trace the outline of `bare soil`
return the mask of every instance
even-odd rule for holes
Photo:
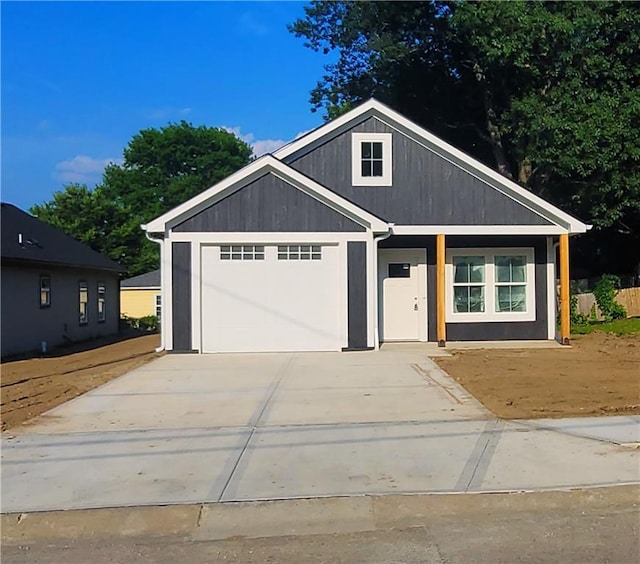
[[[499,417],[509,419],[551,418],[586,416],[640,414],[640,335],[622,336],[595,332],[588,335],[573,336],[572,347],[543,349],[484,349],[453,352],[453,356],[434,359],[438,364],[486,407]]]
[[[1,368],[1,404],[0,415],[2,430],[17,426],[44,412],[132,370],[159,356],[154,350],[160,343],[160,336],[155,334],[130,338],[116,342],[110,339],[53,351],[46,357],[3,362]]]

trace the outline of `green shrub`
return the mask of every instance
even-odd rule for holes
[[[593,291],[596,301],[605,321],[609,321],[626,318],[627,313],[624,307],[617,303],[615,300],[620,284],[620,280],[618,276],[605,274],[600,279]]]
[[[131,318],[125,315],[122,315],[120,321],[120,330],[128,328],[148,332],[158,332],[160,324],[158,318],[152,315],[139,318]]]
[[[159,321],[156,316],[150,315],[152,316],[145,316],[139,319],[138,320],[138,328],[141,330],[151,332],[157,332],[159,328]]]

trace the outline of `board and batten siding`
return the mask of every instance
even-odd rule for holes
[[[172,351],[192,351],[192,307],[191,284],[191,242],[172,242],[172,328],[173,342]]]
[[[384,220],[401,225],[551,225],[548,221],[495,189],[376,118],[370,117],[346,132],[300,156],[293,155],[284,161],[290,166]],[[392,133],[392,186],[352,186],[352,132]]]
[[[364,349],[368,348],[367,287],[367,247],[365,242],[347,242],[348,282],[348,349],[353,350]]]
[[[177,232],[364,232],[365,228],[272,174],[267,174],[239,189],[223,199],[172,228]]]
[[[446,248],[534,247],[535,268],[535,297],[536,317],[535,321],[517,322],[490,322],[446,323],[447,341],[519,340],[529,340],[548,339],[547,314],[547,261],[545,237],[510,236],[446,236]],[[436,253],[435,236],[394,236],[380,243],[380,248],[425,248],[427,253],[428,319],[428,341],[437,342],[437,330]],[[448,286],[446,292],[452,291]]]

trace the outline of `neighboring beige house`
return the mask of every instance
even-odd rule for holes
[[[120,287],[120,299],[121,315],[125,317],[138,319],[147,316],[155,316],[161,319],[161,301],[160,278],[160,269],[127,279],[122,281]]]

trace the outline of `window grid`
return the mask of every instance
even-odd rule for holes
[[[321,260],[322,256],[322,250],[321,246],[315,245],[280,245],[278,248],[278,260]]]
[[[486,261],[484,256],[457,256],[453,258],[454,278],[454,313],[485,313],[485,267]]]
[[[264,245],[224,245],[220,247],[220,260],[264,260]]]
[[[361,173],[362,177],[383,177],[383,143],[378,141],[363,141],[361,144]]]
[[[104,322],[106,319],[106,285],[102,282],[98,282],[97,289],[97,322]]]
[[[495,312],[526,312],[526,286],[527,280],[526,269],[527,261],[526,256],[516,255],[506,256],[496,255],[494,259],[495,275]]]
[[[51,280],[49,275],[40,275],[40,308],[49,308],[51,305]]]
[[[161,294],[157,294],[155,297],[155,316],[157,317],[158,321],[161,321],[162,307],[162,298]]]
[[[88,286],[86,282],[80,280],[79,285],[79,324],[84,325],[88,324]]]

